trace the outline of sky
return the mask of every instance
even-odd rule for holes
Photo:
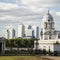
[[[49,10],[51,15],[53,16],[55,22],[55,26],[56,30],[60,30],[60,0],[0,0],[0,31],[2,28],[3,27],[6,25],[7,25],[11,24],[14,25],[22,23],[26,25],[36,25],[41,26],[43,15],[44,17],[44,13],[45,15],[48,9]]]

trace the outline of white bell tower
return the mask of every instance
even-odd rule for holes
[[[55,30],[54,25],[54,21],[52,16],[49,12],[49,9],[45,15],[44,15],[41,27],[41,35],[40,39],[42,40],[46,40],[54,38],[52,37],[53,35]]]

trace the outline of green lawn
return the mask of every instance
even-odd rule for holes
[[[50,60],[50,59],[39,57],[41,56],[0,56],[0,60]]]

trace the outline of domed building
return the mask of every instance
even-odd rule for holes
[[[41,28],[40,39],[38,42],[38,43],[37,45],[35,40],[35,46],[34,44],[35,49],[47,50],[45,51],[49,52],[47,51],[56,52],[60,52],[60,31],[56,31],[54,25],[55,23],[53,17],[49,12],[49,11],[43,16]]]
[[[55,29],[54,26],[54,21],[52,15],[50,15],[49,11],[45,14],[47,15],[44,15],[42,24],[41,29],[41,39],[45,40],[50,39],[54,39],[56,35]]]

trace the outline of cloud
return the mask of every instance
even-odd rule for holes
[[[56,15],[60,17],[60,12],[56,12]]]
[[[11,22],[15,21],[13,22],[17,21],[16,22],[23,20],[21,21],[26,21],[29,20],[27,21],[31,20],[35,20],[41,18],[39,17],[40,15],[32,11],[31,9],[20,6],[16,4],[6,3],[2,3],[1,1],[0,6],[0,22]],[[2,18],[1,19],[1,17],[2,17]],[[7,21],[5,21],[5,20],[6,20]]]
[[[8,23],[11,22],[21,22],[29,24],[29,22],[34,24],[38,23],[40,24],[39,21],[40,23],[42,19],[44,14],[45,14],[49,6],[50,7],[54,7],[59,5],[60,6],[59,2],[60,2],[59,0],[46,0],[48,1],[44,0],[18,0],[19,1],[15,3],[17,4],[10,3],[0,2],[0,22]],[[59,13],[53,10],[53,9],[49,11],[51,12],[50,13],[53,15],[54,19],[57,19],[59,14]],[[1,17],[2,17],[2,18],[1,19]],[[36,23],[34,23],[34,22],[35,22]],[[17,1],[17,0],[16,0],[16,1]]]
[[[19,8],[19,6],[15,4],[9,3],[4,3],[0,2],[0,10],[8,10],[15,9]]]
[[[0,0],[0,2],[11,3],[15,3],[16,0]]]
[[[21,0],[23,4],[25,4],[29,6],[33,6],[44,7],[48,7],[59,6],[60,4],[60,0]]]
[[[25,24],[25,25],[37,25],[41,27],[41,22],[42,22],[42,19],[43,17],[46,13],[48,8],[49,9],[52,16],[54,17],[55,25],[56,26],[56,29],[60,29],[59,27],[60,27],[60,11],[59,12],[58,11],[56,11],[58,6],[58,9],[60,8],[60,0],[0,0],[1,2],[0,2],[0,30],[3,30],[3,27],[10,24],[12,25],[15,25],[15,23],[20,24],[21,23]],[[0,36],[3,33],[1,32]],[[56,8],[54,9],[54,8]],[[3,25],[5,25],[3,26]],[[55,9],[56,9],[56,10]]]

